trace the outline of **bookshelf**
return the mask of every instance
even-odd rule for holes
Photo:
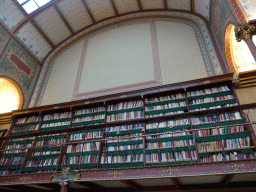
[[[43,116],[43,120],[41,128],[40,132],[41,131],[45,131],[56,130],[68,128],[70,127],[71,115],[71,111],[67,111],[63,112],[54,112],[48,113]]]
[[[72,170],[90,170],[141,167],[145,167],[222,162],[240,160],[246,160],[255,158],[255,143],[253,134],[243,115],[238,107],[239,103],[236,98],[230,81],[219,81],[211,83],[199,82],[197,84],[193,83],[189,88],[165,89],[134,94],[130,97],[116,96],[105,101],[100,100],[91,102],[84,102],[80,104],[65,105],[61,108],[42,108],[40,112],[35,112],[18,114],[8,134],[8,139],[4,140],[0,154],[0,175],[39,173],[60,171],[63,167],[68,167]],[[223,109],[231,108],[227,111]]]

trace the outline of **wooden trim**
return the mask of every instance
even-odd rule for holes
[[[167,0],[163,0],[163,2],[165,10],[168,10],[168,4]]]
[[[60,10],[57,5],[53,5],[53,6],[61,18],[62,20],[65,24],[71,33],[73,35],[74,35],[74,31],[69,23]]]
[[[119,12],[118,11],[115,3],[114,0],[110,0],[112,6],[117,17],[118,15],[119,17]]]
[[[191,12],[194,13],[195,13],[195,1],[194,0],[190,0]]]
[[[90,17],[93,22],[93,24],[96,24],[96,20],[91,11],[86,1],[85,0],[81,0]]]
[[[34,20],[33,18],[31,21],[31,22],[33,25],[41,35],[52,48],[54,49],[55,47],[54,43],[50,40],[50,39],[44,32],[41,28]]]
[[[142,5],[141,0],[137,0],[140,12],[141,11],[143,10],[143,9]]]

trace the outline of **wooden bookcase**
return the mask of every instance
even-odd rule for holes
[[[255,158],[254,134],[246,123],[245,119],[238,108],[239,104],[232,87],[231,75],[210,78],[152,89],[152,88],[130,93],[126,95],[114,95],[104,98],[95,98],[81,102],[66,103],[61,106],[35,108],[25,112],[21,110],[14,117],[14,122],[7,136],[4,140],[0,154],[0,175],[24,174],[59,171],[66,166],[72,170],[103,169],[175,165],[242,160]]]

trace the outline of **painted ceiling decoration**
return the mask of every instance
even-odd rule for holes
[[[104,21],[110,19],[133,13],[152,11],[165,11],[169,10],[176,11],[182,11],[200,14],[209,21],[210,0],[52,0],[47,4],[34,11],[29,14],[23,9],[25,3],[30,1],[12,0],[0,0],[0,21],[2,21],[15,37],[17,37],[35,56],[39,61],[43,64],[48,55],[56,48],[84,30]],[[22,4],[18,2],[26,2]]]
[[[43,64],[48,55],[56,48],[84,30],[106,20],[119,17],[124,15],[141,12],[153,11],[177,11],[194,13],[199,14],[209,21],[210,9],[210,0],[55,0],[47,1],[48,3],[37,9],[29,14],[23,9],[23,4],[18,2],[30,2],[27,0],[0,0],[0,21],[6,25],[13,35],[26,45],[26,46],[42,64]],[[256,16],[252,14],[255,10],[255,0],[240,0],[241,5],[248,15],[248,18],[255,18]]]

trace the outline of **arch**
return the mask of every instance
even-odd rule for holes
[[[231,72],[235,74],[246,71],[254,70],[256,69],[256,65],[255,60],[246,42],[243,39],[241,42],[237,42],[234,31],[235,27],[233,24],[229,24],[226,29],[225,36],[225,50],[227,62]]]
[[[230,71],[231,72],[235,74],[239,73],[238,72],[237,67],[236,67],[233,55],[233,35],[235,27],[233,24],[229,24],[226,29],[225,36],[225,53],[227,61]]]
[[[17,83],[16,83],[12,80],[8,78],[2,77],[0,77],[0,113],[12,112],[10,111],[20,109],[23,103],[23,95],[21,90]]]

